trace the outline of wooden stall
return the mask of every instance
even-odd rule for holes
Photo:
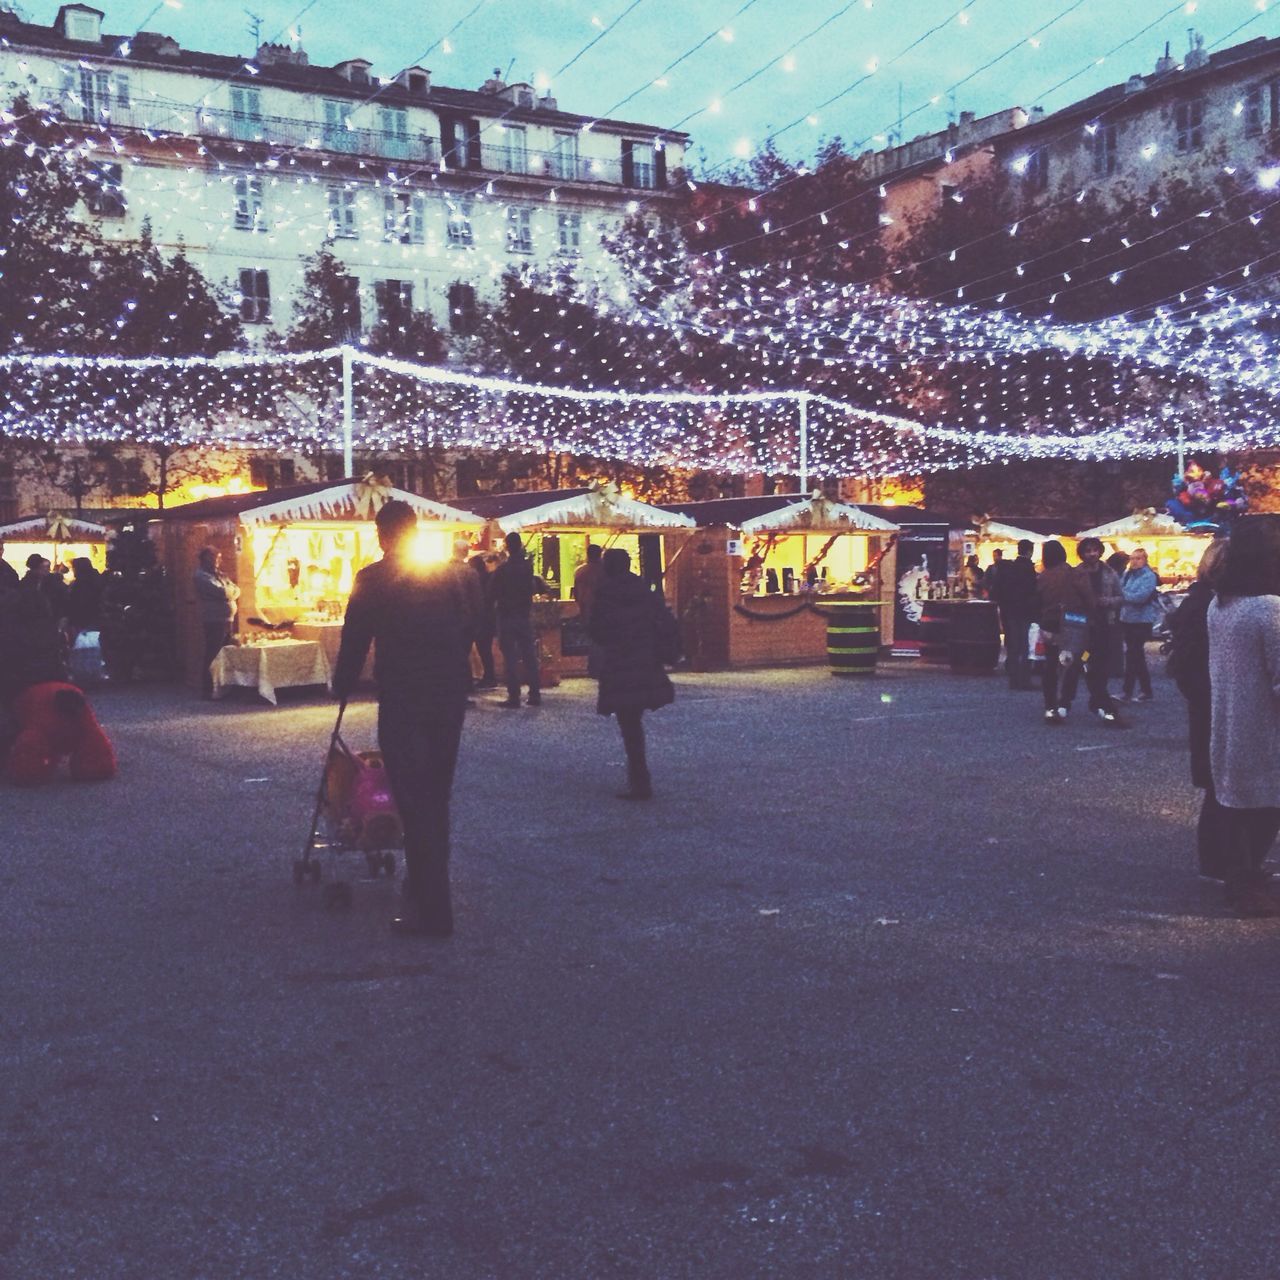
[[[290,622],[293,640],[318,643],[330,667],[336,658],[347,597],[357,570],[381,556],[373,520],[381,505],[393,498],[409,503],[419,515],[418,551],[425,561],[444,561],[450,556],[453,537],[459,532],[477,534],[482,523],[469,513],[389,486],[367,476],[364,481],[326,482],[210,498],[159,513],[147,529],[174,589],[178,648],[187,682],[198,686],[201,674],[202,635],[192,581],[200,551],[208,545],[221,553],[223,572],[234,578],[241,591],[236,621],[242,638],[264,639],[270,632],[250,621],[256,618],[274,626]]]
[[[1188,530],[1167,514],[1148,508],[1118,520],[1078,533],[1075,538],[1096,537],[1104,543],[1104,558],[1117,551],[1130,552],[1140,547],[1148,550],[1150,567],[1159,575],[1162,589],[1185,589],[1194,579],[1200,558],[1214,535],[1212,530]]]
[[[588,543],[625,549],[630,554],[633,570],[658,587],[662,585],[664,569],[663,532],[693,529],[693,520],[625,496],[613,483],[604,482],[586,488],[495,494],[458,499],[474,516],[489,523],[489,540],[497,546],[507,533],[519,532],[537,573],[550,588],[551,602],[536,608],[534,619],[549,670],[567,676],[586,675],[588,647],[572,592],[575,572],[585,562]]]
[[[879,647],[893,643],[892,589],[897,526],[856,506],[834,502],[820,495],[789,494],[670,504],[664,509],[691,518],[698,526],[692,534],[668,536],[667,595],[680,617],[687,657],[695,671],[762,665],[785,666],[828,663],[828,620],[823,602],[875,601]]]
[[[984,570],[994,560],[993,552],[999,548],[1004,559],[1011,560],[1017,556],[1017,544],[1024,540],[1032,541],[1034,548],[1033,557],[1038,565],[1044,543],[1053,540],[1062,544],[1070,560],[1074,561],[1078,535],[1070,522],[1036,517],[988,517],[978,522],[975,540],[975,551]]]
[[[44,516],[33,516],[0,526],[0,541],[3,545],[3,559],[22,576],[26,571],[26,561],[34,553],[49,560],[52,566],[68,565],[76,558],[87,557],[98,571],[105,570],[108,532],[105,526],[76,517],[51,512]]]

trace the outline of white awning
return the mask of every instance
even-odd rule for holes
[[[857,506],[832,501],[817,493],[812,497],[798,500],[776,510],[744,521],[739,527],[742,533],[751,536],[774,532],[798,532],[835,533],[847,531],[898,533],[898,526],[862,510]]]
[[[1163,537],[1211,538],[1214,531],[1187,529],[1167,513],[1146,509],[1134,514],[1080,533],[1077,538],[1095,537],[1103,540],[1117,538],[1141,539]]]
[[[586,493],[529,508],[498,519],[498,527],[505,533],[540,527],[591,529],[595,528],[628,529],[687,529],[695,527],[695,521],[687,516],[665,511],[649,504],[624,497],[612,482],[594,486]]]
[[[371,521],[385,503],[393,499],[405,502],[413,508],[420,518],[435,522],[479,527],[484,521],[470,513],[373,480],[349,482],[311,493],[248,509],[239,514],[240,523],[248,528],[309,521]]]
[[[0,541],[51,541],[84,543],[105,542],[107,538],[107,527],[91,522],[52,513],[48,516],[32,517],[0,526]]]

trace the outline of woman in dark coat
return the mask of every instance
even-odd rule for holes
[[[1227,539],[1217,539],[1206,548],[1198,567],[1196,580],[1169,621],[1171,644],[1168,668],[1187,703],[1192,784],[1205,792],[1197,826],[1198,873],[1205,879],[1224,880],[1222,810],[1216,798],[1210,763],[1211,703],[1207,614],[1214,597],[1214,581],[1226,552]]]
[[[600,647],[598,713],[617,717],[627,759],[628,789],[618,795],[625,800],[648,800],[653,794],[647,762],[642,718],[645,710],[655,710],[674,701],[674,690],[661,661],[661,636],[667,616],[664,599],[631,571],[629,553],[617,547],[605,550],[602,560],[604,573],[594,600],[589,630],[591,637]]]
[[[66,614],[68,625],[73,633],[101,631],[103,618],[104,579],[102,574],[97,571],[88,557],[80,557],[73,560],[74,580],[68,589]]]

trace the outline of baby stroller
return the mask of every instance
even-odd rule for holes
[[[344,741],[340,731],[346,702],[340,707],[325,760],[306,847],[293,866],[294,884],[319,883],[322,878],[322,855],[328,855],[331,865],[345,861],[345,855],[363,854],[369,878],[395,875],[397,862],[394,850],[404,848],[403,829],[380,751],[353,752]],[[353,895],[349,877],[324,884],[321,901],[328,908],[351,906]]]

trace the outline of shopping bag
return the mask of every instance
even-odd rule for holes
[[[80,631],[75,639],[68,654],[68,664],[72,681],[80,687],[86,687],[100,683],[105,677],[105,667],[102,655],[99,631]]]

